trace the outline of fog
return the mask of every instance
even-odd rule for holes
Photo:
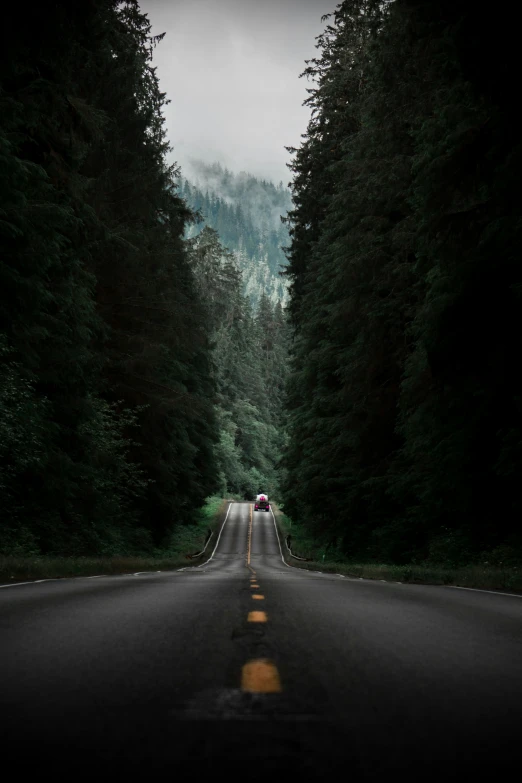
[[[151,21],[153,34],[167,33],[155,51],[154,60],[162,89],[171,101],[165,112],[169,139],[174,149],[173,156],[188,172],[190,159],[197,158],[209,162],[218,161],[233,171],[248,171],[260,177],[287,184],[291,176],[285,164],[291,159],[284,146],[298,146],[308,121],[309,110],[301,105],[306,97],[307,80],[298,78],[305,67],[305,60],[316,56],[315,38],[325,28],[320,16],[333,10],[336,4],[334,0],[172,0],[141,0],[140,5]]]

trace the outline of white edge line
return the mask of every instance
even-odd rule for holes
[[[24,582],[0,585],[0,589],[39,583],[51,581],[63,581],[63,579],[53,578],[48,579],[32,580]],[[205,563],[200,566],[190,567],[180,569],[176,569],[177,571],[192,570],[195,568],[200,568],[211,560],[217,548],[222,531],[228,517],[232,503],[229,503],[229,507],[218,537],[217,541],[211,556]],[[145,572],[137,572],[133,574],[128,573],[120,574],[116,576],[134,575],[134,576],[153,573],[153,571],[147,571]],[[78,577],[72,577],[72,579],[79,578],[91,579],[104,577],[108,575],[94,575],[96,576]],[[156,571],[156,573],[161,573],[161,571]]]
[[[273,511],[271,506],[270,509],[272,515],[277,538],[281,555],[282,562],[288,567],[297,570],[301,571],[304,569],[298,569],[294,566],[291,565],[285,561],[282,550],[281,543],[277,526]],[[323,574],[323,572],[320,572],[309,569],[305,569],[308,573],[312,573]],[[340,574],[336,574],[341,577],[344,578],[344,576]]]
[[[30,584],[34,584],[39,583],[51,581],[58,581],[58,578],[47,578],[49,579],[32,580],[24,582],[19,583],[15,583],[0,585],[0,589],[5,588],[24,585]]]
[[[189,566],[181,569],[177,569],[178,571],[193,570],[197,568],[201,568],[206,565],[212,560],[217,548],[224,527],[227,521],[229,514],[231,508],[232,502],[230,502],[225,519],[222,525],[217,538],[215,546],[210,556],[207,561],[206,561],[200,565],[196,566]]]
[[[494,595],[500,595],[514,597],[518,598],[522,598],[522,595],[518,594],[513,594],[497,591],[488,590],[477,588],[472,588],[460,586],[452,585],[444,585],[452,589],[456,589],[472,591],[482,593],[486,593]]]
[[[215,546],[209,558],[205,563],[200,565],[206,565],[213,558],[218,546],[221,535],[228,518],[232,504],[230,501],[225,519],[222,525],[217,538]],[[195,566],[200,567],[202,566]]]
[[[287,567],[294,568],[294,567],[290,565],[285,561],[282,550],[281,545],[280,539],[274,514],[271,506],[270,509],[273,519],[273,521],[279,546],[282,561]]]
[[[31,581],[24,582],[18,583],[14,583],[2,585],[0,585],[0,589],[17,586],[29,584],[33,584],[36,582],[33,580]]]
[[[522,598],[521,594],[514,594],[497,591],[486,590],[478,588],[471,588],[453,585],[446,585],[447,588],[464,590],[495,595],[499,595],[511,597]],[[181,569],[177,569],[178,571],[191,570],[195,568],[200,568],[212,560],[218,545],[224,527],[228,518],[232,502],[229,505],[225,519],[222,525],[213,551],[209,559],[203,564],[196,566]],[[33,580],[25,582],[0,585],[0,589],[31,584],[41,583],[51,581],[59,581],[55,578],[48,578],[50,579]],[[280,539],[274,514],[272,508],[270,508],[278,542],[282,561],[288,568],[294,568],[284,560]],[[88,579],[101,578],[107,575],[95,575],[97,576],[82,577]],[[133,574],[134,576],[152,573],[148,571],[146,572],[137,572]],[[344,575],[336,574],[338,576],[344,578]],[[364,578],[359,577],[359,580],[364,581]],[[379,580],[384,583],[387,580]],[[316,572],[315,573],[321,574],[324,572]],[[161,573],[160,570],[155,573]],[[403,582],[395,582],[401,584]]]

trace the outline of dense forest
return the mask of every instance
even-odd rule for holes
[[[219,435],[212,403],[214,387],[209,370],[211,360],[204,311],[183,244],[184,227],[190,211],[172,189],[176,172],[164,162],[168,148],[161,113],[165,100],[150,62],[154,45],[149,23],[135,2],[106,1],[72,6],[43,4],[15,24],[3,50],[0,100],[2,164],[1,204],[0,323],[3,359],[0,386],[2,526],[1,547],[4,552],[68,553],[140,551],[162,543],[173,518],[186,521],[216,485],[213,446]]]
[[[151,56],[159,39],[151,36],[149,22],[134,0],[102,0],[69,6],[44,4],[12,21],[10,37],[4,43],[0,80],[0,149],[2,172],[0,191],[0,479],[1,509],[0,550],[5,554],[65,555],[150,553],[166,546],[175,526],[192,522],[195,512],[212,492],[251,492],[274,485],[274,457],[281,446],[274,401],[281,392],[271,377],[280,363],[285,326],[281,309],[262,297],[255,313],[243,296],[241,274],[210,228],[189,243],[185,235],[195,216],[179,194],[179,171],[165,162],[169,150],[162,113],[167,97],[161,92]]]
[[[204,224],[217,231],[223,243],[234,255],[244,280],[244,292],[254,307],[258,305],[262,294],[266,294],[274,306],[279,302],[286,303],[287,297],[286,279],[281,275],[288,264],[283,248],[289,244],[288,230],[281,217],[286,215],[291,206],[290,191],[281,183],[277,186],[265,180],[261,180],[245,172],[235,174],[219,164],[206,164],[201,161],[192,161],[189,169],[190,179],[182,179],[180,193],[188,205],[200,215],[200,222],[188,226],[188,237],[194,237]]]
[[[311,119],[302,145],[293,151],[293,208],[290,215],[291,248],[289,252],[290,306],[294,333],[289,391],[290,440],[286,455],[285,508],[297,508],[310,529],[345,556],[389,562],[436,561],[469,562],[489,552],[488,562],[516,562],[521,554],[522,401],[517,380],[522,344],[521,212],[519,178],[522,150],[514,81],[518,68],[514,31],[504,14],[484,14],[472,2],[345,0],[326,21],[316,58],[307,63]]]
[[[244,291],[242,276],[233,253],[224,247],[217,232],[206,225],[197,236],[187,242],[198,289],[205,304],[212,345],[213,375],[216,386],[215,407],[219,428],[219,440],[215,453],[219,475],[219,490],[223,496],[231,493],[243,498],[252,498],[259,492],[264,491],[272,495],[278,488],[278,464],[285,441],[283,425],[283,404],[288,365],[289,326],[281,303],[272,304],[265,291],[260,293],[258,308],[253,309]]]
[[[305,65],[311,118],[300,148],[291,148],[292,189],[197,161],[183,175],[172,159],[162,113],[167,102],[152,62],[159,41],[136,0],[98,0],[74,5],[39,5],[29,15],[16,8],[1,59],[0,97],[0,553],[19,555],[155,554],[167,550],[174,530],[190,523],[211,493],[248,498],[261,489],[283,500],[285,512],[339,557],[384,562],[520,563],[522,556],[519,479],[522,468],[522,398],[516,378],[522,346],[520,253],[522,225],[518,179],[522,154],[513,79],[517,69],[514,30],[502,15],[479,14],[472,1],[345,0],[326,18],[316,57]]]

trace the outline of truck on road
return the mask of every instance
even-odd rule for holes
[[[257,495],[254,505],[254,511],[269,511],[270,507],[268,500],[268,496],[262,493]]]

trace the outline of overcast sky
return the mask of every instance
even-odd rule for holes
[[[141,0],[140,5],[151,21],[154,35],[165,31],[166,36],[156,49],[155,58],[161,88],[172,101],[166,110],[167,127],[175,158],[184,167],[192,156],[211,162],[218,161],[234,171],[246,170],[269,179],[287,184],[291,175],[285,164],[290,160],[284,146],[298,146],[308,120],[308,110],[301,105],[306,95],[306,79],[298,79],[305,66],[304,61],[316,55],[315,38],[325,28],[320,16],[335,9],[338,0]]]

